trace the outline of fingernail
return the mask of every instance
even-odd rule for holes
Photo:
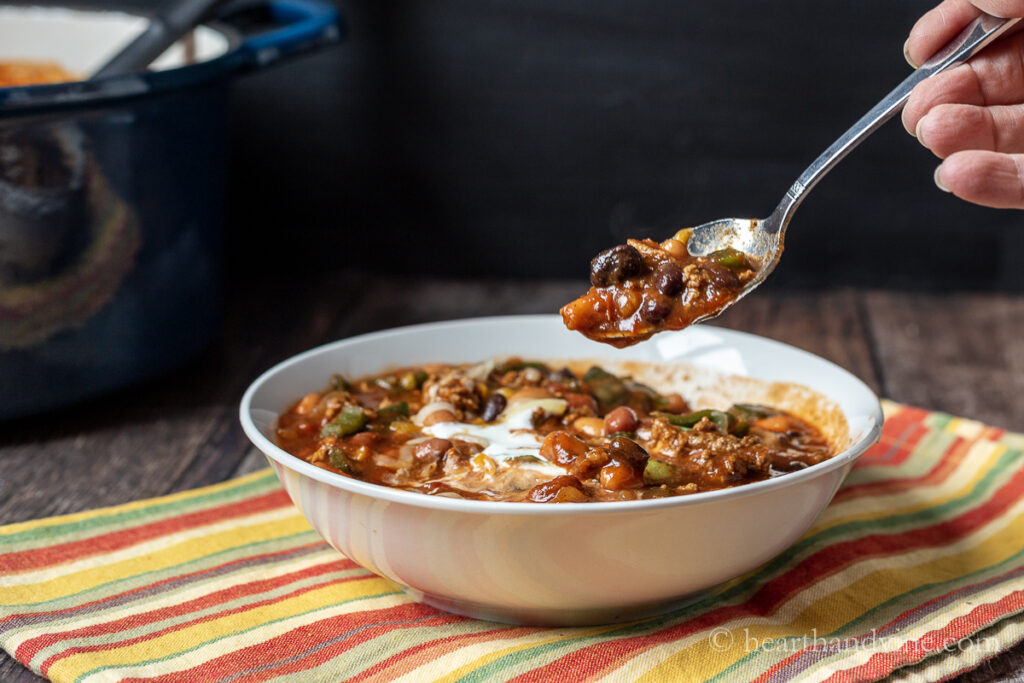
[[[916,137],[916,131],[911,129],[907,121],[906,116],[906,107],[904,107],[900,114],[901,118],[901,122],[907,133],[912,136]]]
[[[903,54],[905,59],[909,65],[915,69],[919,66],[914,62],[909,53],[909,38],[905,42],[903,46]]]
[[[940,177],[942,165],[941,164],[935,169],[934,176],[934,181],[937,187],[944,192],[951,192],[942,182]]]
[[[914,131],[912,135],[924,144],[921,134],[922,130],[922,125],[927,116],[927,115],[920,117],[917,123]]]

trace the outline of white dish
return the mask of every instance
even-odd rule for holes
[[[364,567],[401,585],[413,597],[446,610],[485,619],[534,624],[591,624],[635,619],[671,610],[704,591],[756,567],[785,550],[815,521],[857,459],[881,435],[882,415],[878,399],[861,381],[836,365],[793,347],[745,333],[703,326],[663,335],[620,351],[565,330],[558,316],[511,316],[419,325],[360,336],[319,347],[278,364],[256,380],[241,399],[240,418],[247,436],[267,456],[293,501],[328,543]],[[361,376],[392,367],[430,362],[468,362],[512,354],[526,358],[637,360],[672,364],[683,362],[715,372],[805,385],[832,400],[846,419],[849,447],[823,463],[777,478],[729,489],[663,499],[555,505],[462,500],[382,487],[329,472],[290,455],[273,444],[275,418],[305,393],[322,388],[332,373]]]

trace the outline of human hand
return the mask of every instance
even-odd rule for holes
[[[967,201],[996,208],[1024,208],[1024,33],[1017,33],[1018,26],[966,63],[922,81],[914,89],[903,111],[904,126],[926,147],[943,160],[935,172],[935,182],[941,188]],[[905,46],[906,59],[915,67],[931,57],[983,11],[999,17],[1024,17],[1024,0],[946,0],[922,16],[915,25]]]

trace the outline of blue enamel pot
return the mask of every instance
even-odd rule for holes
[[[45,411],[158,375],[187,361],[209,345],[217,331],[221,283],[221,248],[224,211],[229,83],[233,78],[338,41],[342,26],[335,8],[313,0],[269,0],[264,4],[204,25],[169,50],[145,73],[107,79],[0,89],[0,420]],[[0,60],[56,61],[71,74],[89,74],[144,26],[144,17],[120,12],[7,5],[0,7]],[[255,17],[271,28],[245,35],[231,24],[251,26]]]

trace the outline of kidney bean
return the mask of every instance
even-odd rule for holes
[[[611,441],[608,447],[609,452],[613,459],[623,462],[641,471],[643,470],[650,455],[638,444],[630,439],[623,437],[617,437]]]
[[[655,277],[655,284],[658,290],[663,294],[667,296],[675,296],[683,289],[684,279],[682,270],[676,265],[672,263],[665,263],[658,267]]]
[[[735,272],[727,267],[713,261],[709,261],[703,265],[709,276],[713,284],[717,287],[723,289],[734,289],[740,286],[739,279]]]
[[[665,395],[666,403],[664,410],[667,412],[679,414],[690,412],[690,408],[686,401],[677,393]]]
[[[358,446],[365,446],[369,448],[375,448],[380,438],[378,434],[374,432],[363,432],[353,435],[348,439],[348,443]]]
[[[643,319],[651,323],[657,323],[664,319],[671,311],[671,306],[654,299],[647,299],[640,308],[640,314]]]
[[[630,277],[640,274],[644,268],[642,256],[634,247],[627,245],[619,245],[598,254],[591,262],[590,282],[595,286],[606,286],[620,282]]]
[[[591,396],[587,394],[577,393],[568,393],[563,396],[567,401],[569,408],[575,411],[584,409],[588,409],[592,412],[596,413],[599,407],[597,401]]]
[[[638,420],[634,411],[627,406],[619,406],[607,414],[604,419],[604,431],[605,435],[623,432],[631,433],[635,431],[638,424]]]
[[[490,422],[494,421],[507,405],[507,400],[503,394],[496,392],[489,397],[485,406],[481,417],[486,422]]]
[[[433,438],[416,445],[413,450],[414,456],[419,460],[424,462],[439,460],[452,446],[452,442],[446,439],[437,438]]]

